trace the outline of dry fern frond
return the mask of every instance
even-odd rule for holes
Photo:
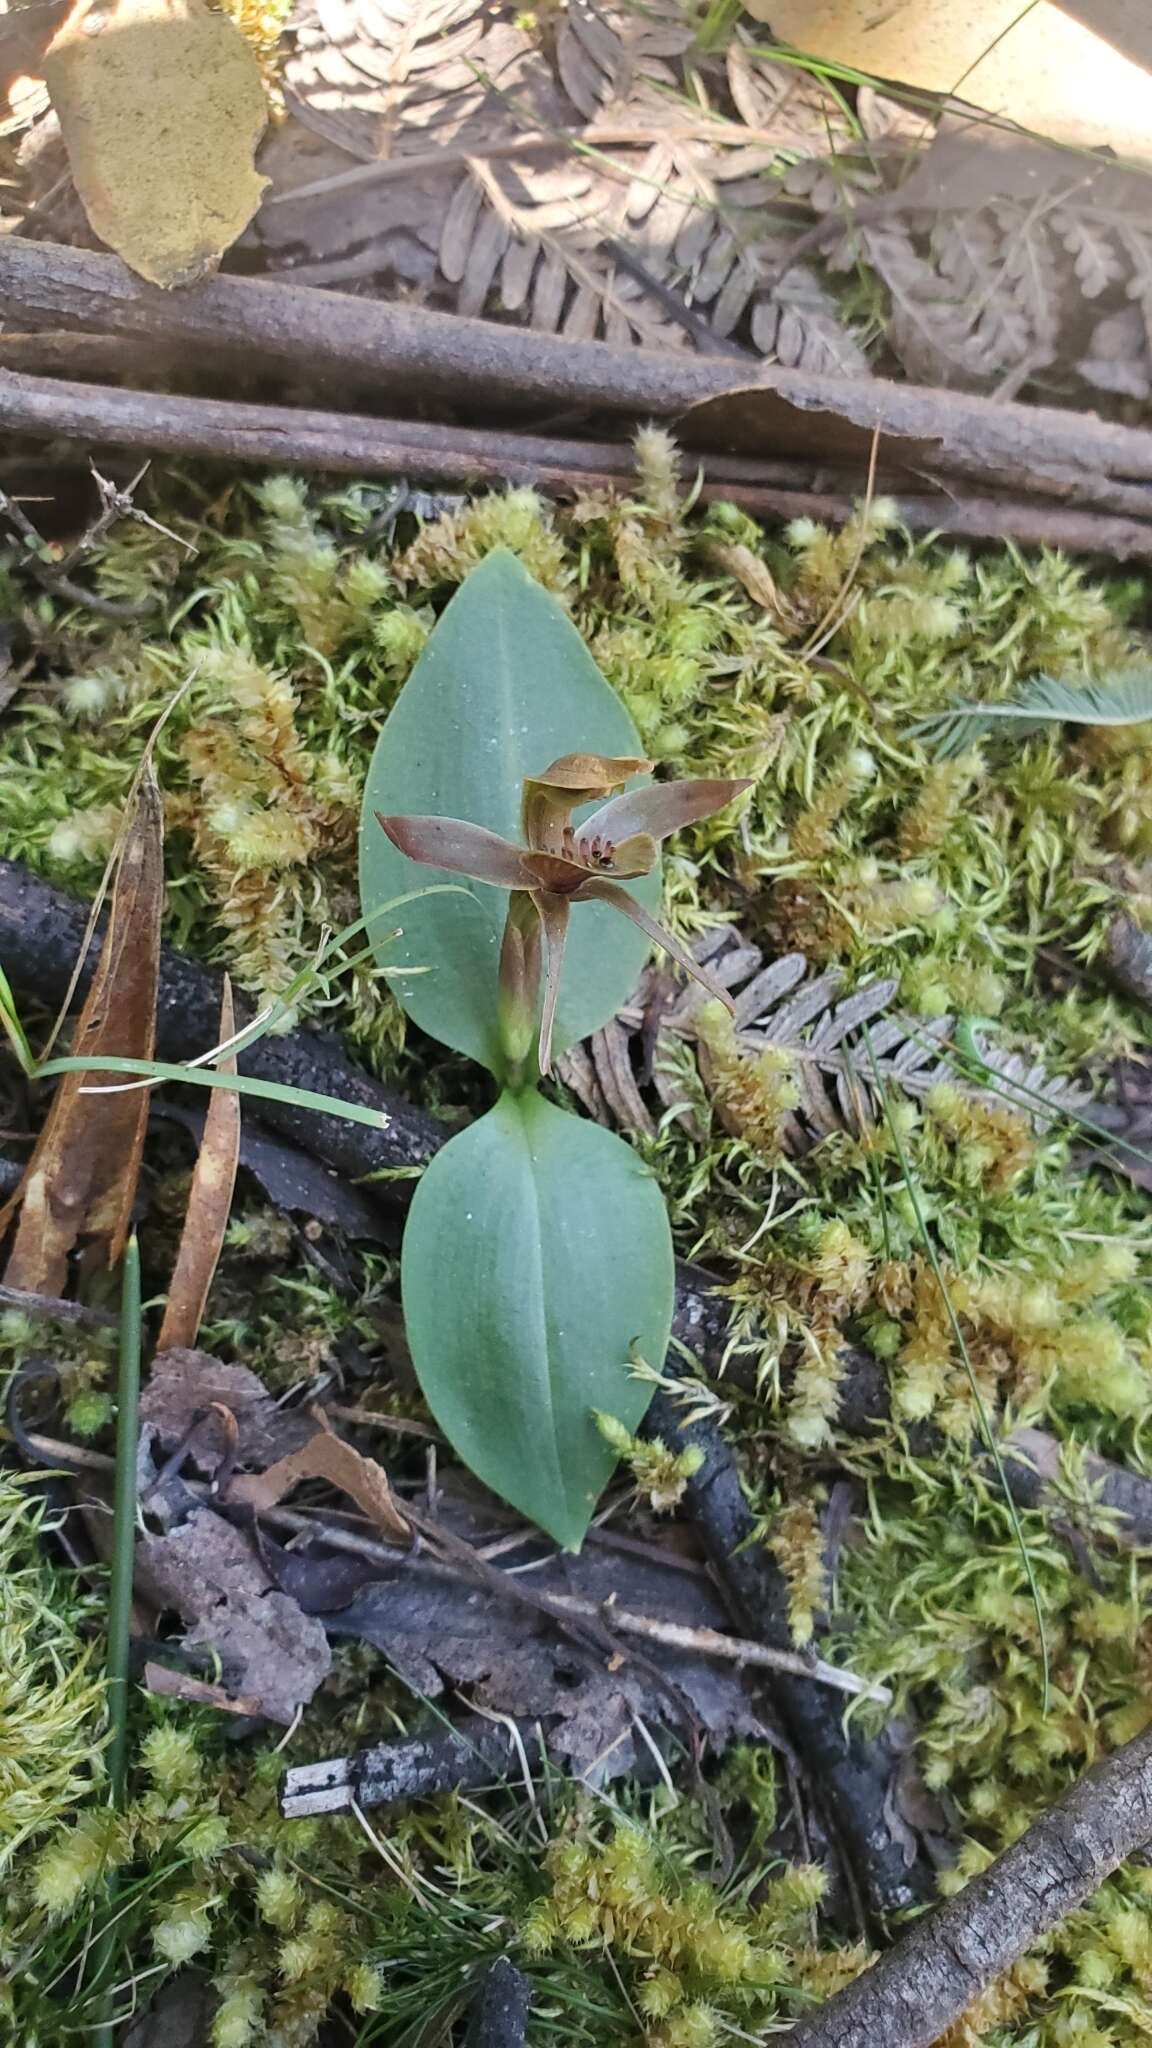
[[[842,997],[844,975],[837,967],[815,974],[803,954],[791,952],[765,965],[761,952],[726,927],[707,934],[694,950],[714,978],[735,996],[731,1023],[696,985],[686,988],[660,966],[647,969],[635,995],[609,1027],[557,1061],[556,1073],[598,1121],[649,1136],[657,1126],[652,1100],[701,1135],[695,1093],[729,1129],[747,1134],[755,1123],[763,1138],[770,1122],[773,1148],[798,1157],[838,1130],[858,1134],[881,1120],[880,1089],[922,1098],[942,1083],[977,1101],[1014,1110],[1035,1127],[1086,1109],[1091,1099],[1086,1088],[1050,1077],[1041,1062],[977,1041],[981,1058],[997,1079],[985,1089],[976,1085],[948,1049],[954,1018],[914,1019],[893,1007],[899,982],[881,978]],[[688,1048],[699,1088],[685,1093],[684,1054]]]
[[[482,0],[355,0],[347,7],[339,0],[316,0],[315,12],[296,29],[296,49],[285,65],[285,80],[293,95],[293,110],[309,126],[365,159],[430,148],[454,136],[482,103],[486,90],[475,69],[489,16]]]
[[[565,92],[588,121],[608,111],[634,107],[641,87],[675,89],[681,81],[673,60],[683,57],[695,41],[696,27],[689,13],[675,0],[646,0],[644,5],[604,5],[595,0],[568,0],[557,39],[557,67]]]
[[[352,242],[348,257],[313,281],[392,274],[468,314],[509,314],[543,331],[648,346],[683,347],[688,334],[738,342],[787,366],[858,375],[869,365],[838,319],[834,299],[810,269],[789,264],[789,250],[799,230],[794,208],[781,210],[778,164],[849,132],[844,109],[832,91],[742,45],[729,70],[763,126],[753,129],[734,119],[722,61],[696,51],[697,13],[685,0],[639,5],[567,0],[552,35],[539,36],[511,0],[354,0],[338,25],[332,0],[316,0],[319,16],[303,24],[286,72],[294,112],[306,126],[363,160],[413,160],[412,178],[382,177],[369,212],[334,179],[302,179],[303,199],[266,210],[259,231],[295,265],[302,241],[322,256]]]

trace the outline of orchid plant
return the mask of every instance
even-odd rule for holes
[[[413,862],[476,885],[420,895],[379,960],[409,1016],[426,1031],[488,1067],[500,1086],[495,1106],[443,1146],[421,1178],[405,1230],[401,1277],[409,1349],[430,1409],[463,1461],[488,1485],[569,1547],[578,1547],[616,1457],[596,1414],[636,1430],[653,1388],[629,1361],[662,1362],[671,1327],[674,1265],[669,1224],[655,1180],[623,1139],[558,1107],[539,1090],[556,1050],[600,1028],[625,1001],[653,942],[727,1003],[681,942],[658,922],[660,844],[679,828],[709,817],[751,787],[745,779],[639,783],[650,772],[630,720],[557,602],[499,550],[472,572],[445,611],[380,734],[365,789],[361,836],[361,891],[364,916],[411,887]]]
[[[708,975],[685,946],[650,915],[621,884],[654,871],[661,841],[683,826],[708,817],[751,786],[748,780],[693,780],[660,784],[613,796],[631,777],[651,770],[650,760],[572,753],[524,780],[521,813],[524,844],[519,847],[478,825],[458,819],[424,815],[376,816],[392,843],[413,861],[511,890],[499,965],[500,1002],[505,1045],[517,1077],[523,1073],[540,999],[542,937],[546,954],[537,1061],[542,1076],[550,1073],[552,1039],[572,904],[604,902],[625,916],[731,1009],[728,993]],[[571,823],[573,809],[605,796],[611,797],[578,828]]]

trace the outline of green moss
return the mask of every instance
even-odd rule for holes
[[[759,777],[738,840],[708,822],[677,839],[666,867],[668,916],[685,935],[723,919],[766,948],[796,947],[856,982],[890,974],[912,1012],[991,1018],[998,1046],[1031,1050],[1057,1076],[1141,1041],[1144,1020],[1088,981],[1057,1000],[1041,986],[1041,947],[1092,963],[1122,890],[1152,915],[1144,863],[1152,849],[1152,733],[1055,731],[939,765],[907,733],[915,720],[961,700],[1006,698],[1037,671],[1097,677],[1139,658],[1140,587],[1094,580],[1056,553],[968,552],[911,541],[882,502],[839,535],[803,521],[772,542],[731,506],[683,516],[669,442],[644,436],[635,496],[622,503],[593,493],[556,512],[527,490],[477,500],[388,549],[375,537],[386,491],[173,481],[158,512],[197,556],[137,524],[112,534],[94,569],[107,595],[161,597],[159,623],[121,631],[38,598],[44,653],[0,734],[0,832],[7,852],[84,891],[97,884],[142,747],[167,709],[155,755],[168,813],[168,935],[262,990],[281,989],[357,911],[353,847],[359,788],[377,730],[451,590],[492,546],[510,546],[568,607],[657,758],[676,769]],[[629,1788],[597,1805],[549,1776],[529,1801],[434,1801],[388,1822],[386,1858],[350,1824],[287,1825],[276,1817],[272,1747],[237,1748],[187,1710],[140,1702],[133,1807],[114,1827],[99,1807],[99,1689],[83,1659],[95,1619],[14,1523],[13,1623],[23,1644],[14,1711],[26,1778],[5,1941],[21,1961],[9,1994],[20,2040],[55,2045],[78,2016],[32,1953],[74,1955],[109,1862],[122,1867],[125,1972],[202,1961],[219,1987],[215,2048],[308,2042],[331,1999],[359,2015],[360,2040],[386,2042],[455,2000],[488,1954],[508,1949],[534,1973],[541,2039],[696,2048],[781,2021],[856,1972],[864,1957],[818,1933],[819,1874],[772,1859],[776,1791],[768,1752],[733,1751],[717,1779],[744,1850],[723,1892],[704,1878],[711,1847],[700,1807]],[[789,1579],[798,1641],[828,1598],[813,1506],[831,1458],[862,1476],[869,1509],[838,1570],[843,1660],[885,1681],[919,1721],[925,1775],[955,1802],[967,1839],[956,1883],[1017,1835],[1092,1757],[1148,1718],[1147,1560],[1100,1549],[1091,1582],[1046,1516],[1024,1517],[1053,1664],[1045,1711],[1035,1614],[1009,1519],[971,1450],[975,1406],[888,1130],[833,1135],[800,1161],[780,1147],[801,1079],[787,1054],[745,1058],[720,1012],[704,1015],[700,1059],[684,1044],[666,1053],[698,1129],[668,1118],[644,1152],[666,1191],[681,1246],[727,1273],[738,1339],[754,1331],[755,1394],[725,1387],[755,1509]],[[949,1086],[891,1107],[984,1401],[1013,1421],[1039,1421],[1061,1441],[1066,1519],[1084,1531],[1102,1523],[1083,1465],[1087,1448],[1146,1463],[1152,1375],[1147,1202],[1134,1190],[1075,1169],[1070,1131]],[[1134,1867],[995,1990],[951,2043],[1028,2041],[1031,2048],[1135,2048],[1152,2026],[1147,1871]],[[285,1390],[329,1371],[348,1347],[377,1356],[376,1307],[395,1295],[393,1262],[373,1257],[356,1303],[304,1268],[282,1219],[255,1208],[234,1219],[204,1338]],[[313,989],[324,1018],[431,1106],[460,1104],[475,1078],[412,1044],[379,981],[362,967]],[[288,1751],[294,1762],[389,1732],[412,1713],[371,1652],[348,1648]],[[845,1341],[866,1343],[889,1370],[893,1420],[865,1444],[838,1438],[836,1416]],[[101,1431],[105,1358],[69,1335],[62,1350],[70,1427]],[[666,1496],[685,1476],[659,1448],[629,1446],[638,1481]],[[750,548],[772,575],[776,603],[750,599],[731,549]],[[943,1434],[937,1450],[912,1457],[905,1432],[929,1414]],[[19,1318],[3,1330],[8,1357],[32,1342]]]

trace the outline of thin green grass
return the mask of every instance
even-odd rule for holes
[[[106,1664],[109,1735],[107,1762],[109,1800],[114,1810],[121,1811],[127,1801],[129,1670],[136,1530],[141,1340],[141,1291],[139,1247],[134,1233],[126,1244],[123,1263],[118,1374],[113,1529]],[[113,1960],[116,1943],[115,1932],[110,1928],[97,1947],[97,1975],[106,1974]],[[114,2048],[116,2026],[106,2017],[92,2031],[93,2048]],[[116,1898],[115,1872],[108,1879],[109,1904]]]

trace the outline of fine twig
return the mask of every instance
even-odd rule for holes
[[[782,1648],[712,1629],[678,1624],[611,1604],[607,1606],[573,1595],[533,1590],[521,1579],[488,1564],[473,1548],[405,1505],[404,1513],[432,1537],[452,1546],[451,1555],[422,1559],[405,1568],[413,1574],[446,1578],[458,1583],[479,1582],[497,1597],[527,1606],[565,1629],[574,1624],[599,1654],[619,1655],[623,1647],[615,1638],[616,1634],[674,1651],[787,1674],[847,1695],[865,1697],[884,1705],[891,1700],[891,1691],[844,1668]],[[293,1536],[305,1535],[322,1545],[359,1558],[389,1575],[395,1572],[403,1554],[338,1524],[278,1505],[260,1509],[260,1520]],[[20,1446],[38,1461],[59,1468],[109,1473],[115,1461],[85,1445],[74,1445],[37,1431],[21,1431]],[[190,1496],[220,1507],[216,1490],[198,1482],[184,1481]]]
[[[104,503],[96,521],[69,553],[67,559],[58,566],[45,553],[46,544],[17,499],[0,488],[0,511],[19,537],[25,549],[21,563],[43,588],[66,602],[111,619],[128,620],[142,618],[155,609],[155,600],[125,601],[107,599],[74,582],[68,572],[85,548],[101,537],[114,517],[119,516],[119,507],[108,517],[108,505]]]
[[[100,1310],[83,1303],[6,1285],[0,1283],[0,1305],[54,1321],[89,1329],[104,1329],[118,1326],[118,1318],[109,1311]]]
[[[1083,1902],[1128,1856],[1152,1841],[1152,1730],[1147,1730],[1090,1770],[982,1874],[972,1879],[962,1892],[922,1919],[867,1971],[815,2013],[801,2019],[788,2036],[790,2048],[924,2048],[937,2041],[987,1987],[1040,1938]]]
[[[632,486],[635,480],[635,460],[629,442],[589,441],[226,400],[155,393],[12,373],[0,382],[0,425],[12,431],[260,465],[283,464],[335,474],[409,476],[440,484],[525,483],[557,494]],[[967,495],[961,490],[909,491],[905,477],[880,482],[910,529],[984,541],[1005,540],[1110,556],[1114,560],[1152,559],[1152,493],[1147,494],[1149,520],[1114,511],[1088,509],[1089,489],[1076,507],[1057,504],[1047,495]],[[812,451],[754,460],[694,447],[689,458],[700,466],[702,500],[728,499],[761,518],[784,520],[801,517],[842,525],[854,512],[864,470],[814,466]],[[1106,501],[1126,494],[1144,508],[1144,487],[1116,484],[1099,493]]]

